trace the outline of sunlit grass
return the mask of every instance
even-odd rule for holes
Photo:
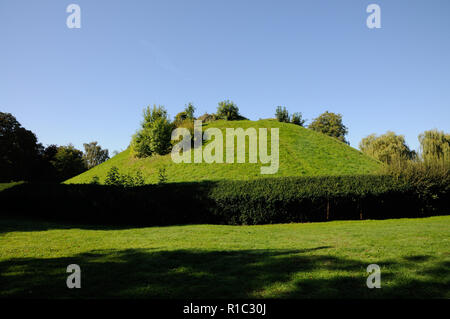
[[[378,221],[346,221],[322,223],[245,226],[200,225],[120,229],[74,226],[12,220],[0,221],[0,296],[51,298],[100,298],[109,297],[166,298],[414,298],[450,298],[450,282],[450,216],[421,219],[402,219]],[[66,289],[66,267],[73,263],[80,265],[82,272],[82,288],[77,290]],[[366,288],[367,265],[377,263],[382,269],[382,289],[370,289]]]
[[[86,172],[67,181],[69,183],[89,183],[95,175],[103,182],[109,169],[113,166],[118,167],[122,173],[129,173],[133,174],[140,169],[148,183],[155,183],[158,179],[158,172],[159,168],[165,168],[169,182],[178,182],[227,179],[244,180],[265,177],[296,176],[339,175],[372,174],[380,168],[380,163],[357,150],[333,138],[293,124],[283,123],[271,120],[261,120],[259,121],[218,121],[210,123],[204,126],[204,130],[210,127],[216,127],[222,130],[224,138],[224,154],[225,152],[225,128],[276,128],[280,128],[279,147],[280,165],[277,173],[272,175],[261,175],[260,168],[264,164],[258,163],[254,164],[248,163],[248,153],[246,163],[222,164],[193,163],[189,164],[185,163],[176,164],[172,160],[170,155],[162,156],[154,156],[141,159],[137,159],[131,156],[130,149],[117,155],[108,161]]]

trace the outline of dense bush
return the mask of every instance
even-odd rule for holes
[[[277,106],[275,114],[276,119],[280,122],[290,123],[290,117],[288,112],[286,108],[287,107]]]
[[[436,157],[434,160],[428,159],[424,161],[397,161],[389,165],[385,165],[383,169],[385,173],[395,178],[396,182],[411,186],[415,191],[417,198],[421,205],[428,211],[438,212],[443,209],[448,207],[448,199],[450,195],[450,161]],[[445,203],[447,206],[441,206]]]
[[[301,112],[296,112],[292,114],[291,119],[291,123],[297,125],[301,126],[303,127],[306,121],[303,117]]]
[[[129,172],[124,174],[119,172],[119,170],[116,166],[112,166],[107,173],[105,180],[105,185],[110,186],[132,187],[143,186],[145,185],[145,180],[143,174],[138,170],[133,177]],[[98,184],[98,176],[93,177],[97,179],[91,182],[91,184]]]
[[[196,223],[235,224],[256,224],[302,222],[351,219],[373,219],[411,217],[421,217],[448,213],[450,205],[448,193],[449,189],[448,178],[446,182],[426,179],[426,186],[420,182],[413,184],[407,182],[403,177],[383,176],[349,176],[343,177],[273,178],[244,181],[229,181],[190,183],[165,183],[128,188],[116,186],[44,184],[23,184],[0,192],[0,199],[2,203],[1,215],[22,215],[90,223],[136,225],[162,225]]]
[[[379,136],[372,134],[362,139],[359,145],[360,150],[364,153],[368,155],[377,159],[382,162],[390,165],[395,164],[400,161],[411,160],[416,157],[416,153],[410,150],[407,144],[403,135],[398,135],[393,132],[389,131],[387,133]]]
[[[217,116],[214,114],[210,114],[207,113],[203,114],[204,115],[198,117],[198,120],[200,120],[204,123],[206,123],[210,122],[215,121],[217,120]]]
[[[349,144],[345,137],[348,133],[348,129],[343,123],[342,119],[342,115],[326,111],[313,120],[309,125],[308,128],[335,138],[345,143]]]
[[[147,157],[156,154],[163,155],[169,153],[171,148],[171,133],[174,128],[174,124],[169,120],[167,112],[164,107],[155,105],[153,108],[147,107],[144,111],[144,119],[141,124],[141,128],[133,137],[131,144],[133,152],[138,158]]]
[[[216,115],[217,118],[230,121],[236,120],[240,120],[247,119],[239,114],[239,109],[235,103],[231,101],[227,100],[221,102],[220,103],[219,101],[217,110]]]

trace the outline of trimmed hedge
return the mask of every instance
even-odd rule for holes
[[[118,186],[61,184],[22,184],[0,192],[1,210],[0,216],[23,216],[85,223],[119,225],[137,225],[141,226],[203,223],[226,224],[258,224],[363,219],[376,219],[410,217],[420,217],[448,214],[450,205],[448,183],[428,181],[433,187],[428,187],[426,195],[419,186],[401,179],[388,176],[363,176],[272,178],[259,179],[248,181],[229,181],[165,184],[126,188]]]

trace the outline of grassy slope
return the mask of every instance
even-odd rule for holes
[[[142,159],[136,159],[131,156],[129,150],[124,151],[106,162],[86,172],[67,181],[69,183],[89,183],[96,174],[103,181],[110,167],[115,166],[119,167],[122,172],[134,173],[138,168],[142,171],[148,183],[156,183],[159,168],[166,168],[168,182],[175,182],[226,179],[232,177],[236,179],[249,179],[262,177],[287,176],[328,175],[366,174],[375,172],[380,165],[377,161],[366,156],[357,150],[352,148],[347,145],[325,135],[291,124],[281,123],[271,120],[262,120],[258,121],[218,121],[204,126],[204,129],[211,127],[221,128],[225,132],[226,127],[241,127],[245,129],[251,127],[280,127],[280,165],[278,173],[273,175],[260,175],[261,164],[252,164],[248,163],[238,164],[208,164],[204,163],[198,164],[175,164],[171,159],[170,154],[165,156],[158,156]]]
[[[205,225],[158,227],[134,229],[82,229],[71,226],[12,220],[0,220],[0,297],[18,297],[65,298],[76,297],[99,298],[105,297],[192,298],[346,298],[429,297],[450,298],[450,242],[450,216],[428,218],[375,221],[349,221],[309,224],[295,224],[252,226],[221,226]],[[80,265],[82,272],[82,289],[67,289],[65,285],[67,276],[66,267],[73,263]],[[377,263],[381,268],[381,289],[366,288],[367,265]]]

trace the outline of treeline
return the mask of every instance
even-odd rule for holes
[[[45,147],[40,143],[34,133],[24,128],[12,114],[0,112],[0,182],[23,181],[37,181],[60,182],[77,175],[109,159],[109,155],[108,150],[102,148],[97,142],[93,142],[84,144],[84,153],[70,144],[66,146],[49,145]]]
[[[162,155],[168,154],[171,150],[173,145],[171,138],[172,131],[176,128],[184,128],[188,129],[193,137],[195,114],[195,108],[192,103],[188,103],[183,111],[177,114],[172,122],[164,106],[155,106],[145,108],[143,114],[143,120],[139,129],[133,137],[131,143],[131,150],[136,157],[142,158],[151,156],[155,154]],[[218,103],[217,111],[213,114],[206,113],[198,118],[204,122],[209,122],[222,119],[230,121],[237,120],[243,120],[247,119],[239,113],[239,109],[235,103],[228,100],[226,100]]]
[[[143,226],[205,223],[242,225],[300,222],[312,222],[333,220],[380,219],[388,218],[417,217],[448,214],[450,205],[449,189],[450,175],[435,175],[428,172],[419,178],[384,176],[355,176],[268,178],[248,181],[228,181],[185,183],[164,183],[134,187],[95,185],[38,184],[32,183],[18,185],[0,192],[1,215],[7,216],[9,211],[15,217],[22,216],[90,224],[115,225],[138,225]]]

